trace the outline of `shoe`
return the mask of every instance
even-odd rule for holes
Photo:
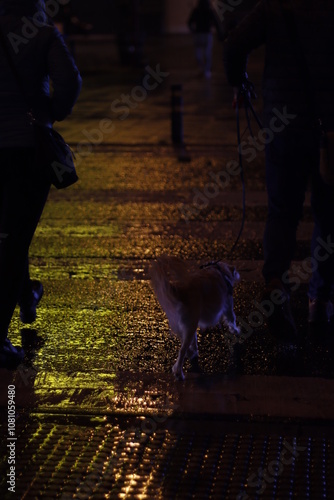
[[[20,310],[20,318],[23,323],[28,324],[32,324],[36,319],[36,308],[40,301],[43,295],[44,290],[41,282],[36,280],[31,280],[31,295],[27,298],[25,298],[19,302]]]
[[[14,368],[20,364],[23,361],[25,354],[23,349],[12,345],[7,337],[0,348],[0,367]]]
[[[287,342],[296,342],[297,338],[297,328],[292,314],[290,300],[290,296],[280,279],[273,279],[267,286],[263,295],[263,303],[267,301],[268,312],[266,315],[267,322],[270,332],[278,341]]]
[[[316,298],[314,299],[309,299],[309,309],[308,322],[311,324],[325,324],[330,322],[334,315],[334,307],[332,301],[326,301]]]

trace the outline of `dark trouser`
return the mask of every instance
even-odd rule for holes
[[[18,305],[29,303],[29,299],[31,299],[32,287],[32,285],[30,277],[29,267],[29,263],[28,254],[25,262],[23,274],[22,283],[18,300]]]
[[[15,308],[21,294],[26,292],[29,285],[28,253],[30,244],[44,207],[51,184],[37,172],[33,164],[34,150],[30,148],[9,148],[0,150],[0,343],[6,338],[9,325]]]
[[[263,274],[267,283],[274,278],[279,278],[286,282],[289,268],[294,255],[296,240],[296,233],[298,224],[302,215],[305,192],[310,178],[312,191],[311,201],[315,224],[312,240],[310,258],[302,262],[303,278],[310,278],[309,297],[329,300],[334,282],[334,188],[326,185],[322,180],[318,171],[319,157],[319,143],[314,131],[285,130],[282,134],[277,134],[266,147],[266,179],[268,195],[268,214],[264,237],[264,261]],[[296,288],[301,279],[291,271],[291,284]]]

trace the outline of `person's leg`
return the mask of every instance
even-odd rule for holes
[[[263,275],[267,284],[275,278],[287,282],[287,275],[295,250],[297,226],[302,215],[303,205],[310,167],[310,153],[308,149],[307,138],[305,141],[305,132],[291,131],[286,131],[276,136],[266,147],[266,179],[268,198],[268,212],[263,241],[264,257]]]
[[[31,282],[29,270],[29,260],[28,255],[26,256],[22,280],[22,284],[19,297],[20,300],[24,301],[24,299],[30,295],[32,283]]]
[[[201,72],[205,72],[204,50],[203,41],[203,34],[201,33],[196,33],[194,34],[195,40],[195,55],[198,66]]]
[[[314,301],[314,311],[310,311],[309,321],[325,320],[333,313],[332,306],[330,311],[328,307],[331,298],[334,282],[334,187],[326,184],[321,178],[318,168],[316,168],[312,176],[312,196],[311,200],[315,223],[311,246],[312,265],[313,271],[309,285],[309,295],[310,301]],[[317,167],[319,162],[316,162]]]
[[[32,149],[0,150],[1,177],[0,212],[0,233],[5,234],[6,238],[2,240],[0,247],[0,340],[3,341],[7,336],[8,327],[18,300],[23,283],[24,274],[27,270],[27,257],[30,244],[47,198],[50,186],[46,180],[42,179],[39,173],[35,171],[33,161],[34,155]]]
[[[18,303],[20,310],[20,318],[22,322],[26,324],[30,324],[34,322],[36,318],[36,308],[40,301],[43,295],[44,290],[43,286],[41,282],[37,280],[31,280],[29,272],[29,260],[27,255],[24,271],[23,274],[22,284],[19,296]]]
[[[212,33],[208,33],[206,36],[205,57],[205,74],[208,78],[209,77],[211,76],[212,66],[212,59],[213,41],[213,37]]]
[[[266,177],[268,197],[268,213],[263,242],[264,248],[264,260],[263,273],[266,283],[263,299],[268,300],[273,304],[273,310],[267,320],[271,333],[280,341],[295,342],[297,330],[291,309],[290,302],[289,278],[288,273],[295,249],[297,226],[302,215],[303,205],[308,178],[311,166],[310,157],[309,140],[305,131],[286,130],[281,134],[277,134],[267,146],[266,151]]]

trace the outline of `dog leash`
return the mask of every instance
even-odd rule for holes
[[[231,296],[233,293],[233,285],[227,274],[225,273],[224,272],[218,264],[219,261],[218,261],[214,263],[211,263],[205,266],[201,266],[201,268],[204,268],[209,266],[214,268],[218,270],[225,282],[227,287],[228,292]]]
[[[237,236],[227,256],[228,261],[230,259],[239,241],[244,228],[246,213],[246,192],[244,176],[244,171],[242,159],[241,146],[240,119],[240,112],[239,101],[242,99],[244,103],[245,113],[248,129],[252,138],[254,138],[251,125],[251,119],[249,113],[249,109],[261,130],[263,126],[251,102],[251,98],[258,98],[255,93],[253,84],[248,79],[247,72],[245,75],[245,80],[239,89],[236,101],[236,116],[237,132],[238,152],[240,171],[240,176],[242,187],[242,218],[240,228]],[[219,259],[215,261],[211,261],[200,266],[201,269],[216,265],[224,259]]]

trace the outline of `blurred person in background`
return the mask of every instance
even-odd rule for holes
[[[216,17],[211,6],[210,0],[198,0],[198,4],[192,11],[188,20],[188,26],[194,37],[195,55],[199,70],[199,75],[207,78],[211,78],[212,66],[213,34],[213,27],[215,27],[219,30]]]

